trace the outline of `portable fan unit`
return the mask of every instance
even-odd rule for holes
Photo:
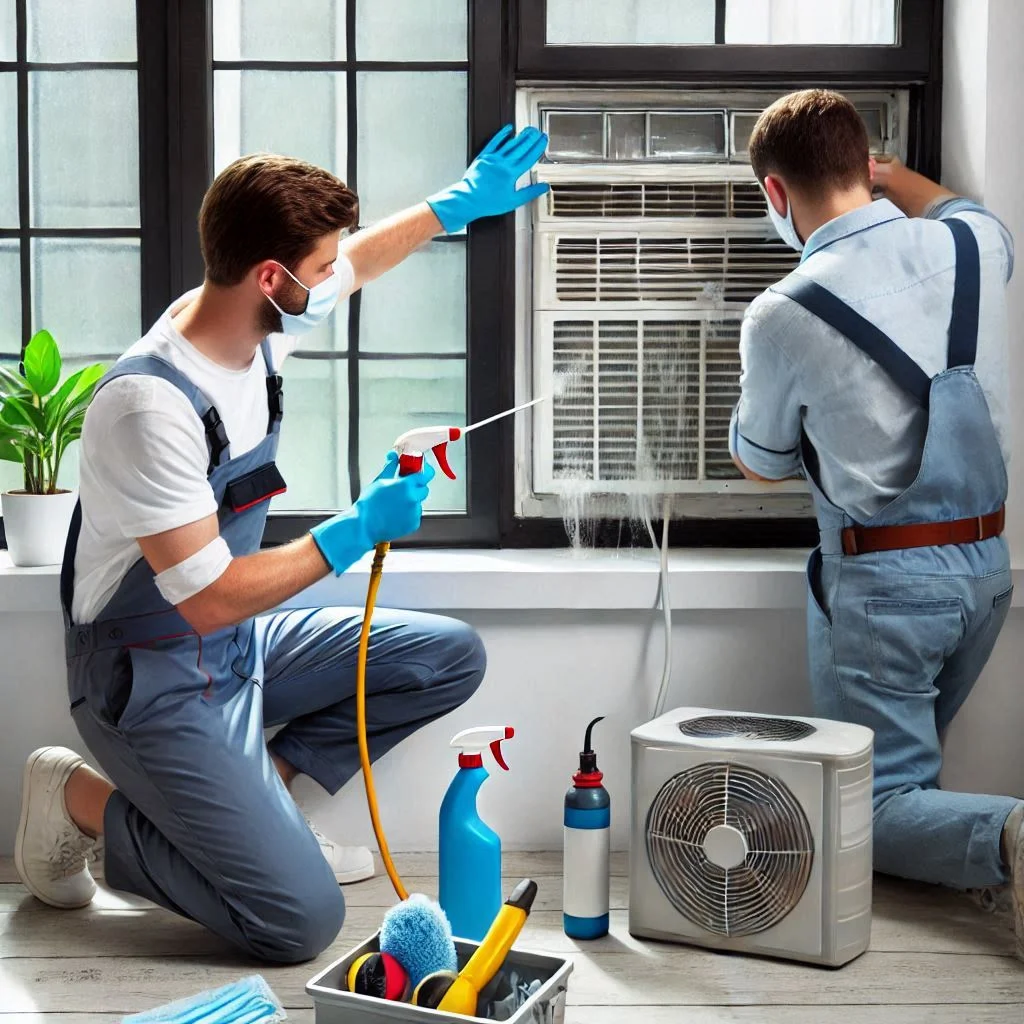
[[[685,708],[672,711],[632,732],[632,829],[629,930],[635,936],[839,966],[866,951],[870,936],[872,879],[872,730],[832,721]]]

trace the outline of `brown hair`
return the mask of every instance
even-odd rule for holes
[[[767,174],[777,174],[794,187],[803,190],[825,187],[847,190],[861,184],[870,187],[868,138],[864,123],[853,104],[839,93],[821,89],[809,89],[789,94],[777,100],[761,114],[751,134],[748,149],[751,163],[758,180],[763,182]]]
[[[356,195],[331,173],[304,161],[276,155],[256,154],[235,160],[218,175],[206,193],[199,216],[200,240],[208,281],[224,286],[237,285],[254,265],[266,259],[278,260],[290,270],[313,251],[322,236],[357,224],[358,202]]]

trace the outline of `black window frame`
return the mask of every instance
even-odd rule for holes
[[[885,85],[909,89],[911,98],[907,164],[936,179],[940,171],[942,0],[901,0],[899,45],[888,47],[833,46],[553,47],[545,45],[546,0],[467,0],[469,17],[467,161],[502,124],[514,122],[516,83],[597,80],[611,84],[658,81],[690,86]],[[213,83],[212,0],[137,0],[138,60],[138,72],[142,331],[146,330],[174,298],[202,280],[203,266],[198,242],[197,213],[213,174]],[[467,231],[467,419],[473,421],[511,407],[515,399],[515,221],[511,215],[472,223]],[[467,450],[467,513],[427,515],[418,534],[398,547],[563,547],[568,543],[562,520],[515,516],[514,423],[505,419],[472,437]],[[686,519],[669,525],[673,546],[806,546],[817,542],[813,518],[709,519]],[[263,543],[280,544],[302,534],[324,516],[272,512]],[[348,4],[347,61],[325,66],[354,73],[379,68],[381,62],[359,62],[355,47],[355,4]],[[595,544],[615,547],[624,541],[623,523],[609,518],[596,524]],[[27,78],[25,0],[18,0],[17,73]],[[19,102],[19,170],[27,203],[27,115]],[[31,327],[31,303],[22,309],[22,337],[27,342]],[[718,0],[718,36],[724,31],[725,0]],[[452,62],[427,62],[439,70]]]
[[[177,90],[172,98],[178,107],[169,120],[180,125],[178,166],[171,172],[170,195],[175,295],[203,278],[195,214],[213,174],[213,70],[238,65],[286,70],[331,70],[348,74],[349,137],[347,179],[358,194],[355,110],[356,96],[355,77],[360,71],[403,70],[458,70],[467,72],[467,161],[500,126],[489,90],[489,65],[501,47],[502,23],[498,6],[490,0],[466,0],[469,20],[469,52],[467,61],[362,61],[356,51],[356,19],[359,0],[346,4],[346,58],[335,62],[256,61],[226,62],[213,60],[211,0],[170,0],[171,6],[179,6],[179,46],[172,46],[171,64],[176,67]],[[436,241],[467,246],[467,293],[466,414],[469,422],[500,412],[496,347],[473,341],[488,338],[495,327],[495,308],[471,297],[492,294],[496,289],[494,270],[488,258],[494,227],[489,224],[472,224],[464,240]],[[484,431],[473,438],[466,455],[466,513],[427,513],[416,536],[395,546],[494,546],[498,543],[499,439],[495,432]],[[324,513],[270,512],[263,545],[272,546],[293,540],[324,519]],[[349,360],[358,360],[357,336],[361,293],[350,297]],[[358,375],[349,373],[349,424],[358,419]],[[352,452],[357,449],[350,439],[350,477],[354,500],[360,483]],[[287,371],[285,375],[285,415],[287,408]]]
[[[132,61],[29,61],[28,56],[28,0],[15,0],[15,61],[0,61],[0,71],[16,74],[16,131],[19,227],[0,229],[0,239],[16,239],[19,243],[20,275],[20,352],[0,352],[0,360],[20,359],[32,335],[41,325],[33,325],[31,242],[37,238],[137,238],[140,242],[140,329],[154,320],[166,305],[170,267],[167,206],[168,168],[168,105],[166,99],[168,56],[166,29],[171,20],[165,3],[136,2],[136,59]],[[138,95],[139,127],[139,226],[135,228],[31,227],[31,170],[29,112],[29,72],[109,70],[135,71]],[[89,353],[83,357],[111,363],[120,352]],[[3,520],[0,516],[0,550],[6,549]],[[177,0],[168,0],[169,6],[177,6]]]
[[[513,99],[516,81],[537,84],[588,82],[606,84],[669,83],[683,87],[821,87],[883,86],[908,89],[910,100],[907,165],[934,179],[940,176],[942,49],[942,0],[898,0],[898,43],[889,46],[799,45],[737,45],[724,43],[726,0],[716,0],[716,44],[689,46],[551,46],[546,43],[546,0],[512,0],[515,6],[513,25],[514,59],[507,87]],[[809,517],[687,518],[669,522],[669,541],[673,547],[810,547],[818,542],[816,521]],[[503,465],[500,542],[503,547],[562,547],[568,544],[562,519],[515,516],[514,438],[508,429],[503,433]],[[629,543],[630,532],[619,519],[605,518],[594,524],[594,545],[614,548]],[[505,225],[502,243],[506,250],[504,290],[514,297],[515,240],[512,227]],[[509,322],[500,338],[507,363],[505,403],[511,405],[513,390],[509,383],[514,367],[515,331]]]

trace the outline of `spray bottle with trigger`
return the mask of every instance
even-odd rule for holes
[[[501,743],[515,735],[512,727],[492,726],[465,730],[452,739],[451,746],[459,750],[459,769],[449,786],[441,806],[439,821],[439,848],[440,904],[450,922],[454,936],[477,942],[482,941],[503,903],[501,879],[501,844],[498,835],[481,820],[477,808],[477,793],[488,777],[483,760],[484,751],[489,749],[500,769],[509,770],[501,751]]]
[[[598,770],[596,754],[592,749],[591,740],[593,726],[603,719],[599,716],[587,726],[583,751],[579,754],[579,770],[573,777],[573,786],[566,794],[564,804],[563,929],[568,936],[578,939],[594,939],[607,934],[609,927],[610,796],[602,784],[603,774]]]
[[[383,541],[376,544],[369,579],[356,659],[356,715],[358,750],[371,822],[385,868],[399,899],[405,901],[409,895],[392,860],[380,816],[370,760],[366,713],[366,677],[372,617],[382,576],[384,561],[391,545]],[[452,426],[438,426],[414,429],[400,436],[392,447],[399,453],[399,476],[406,476],[421,471],[425,449],[432,450],[442,471],[451,479],[456,479],[447,458],[447,443],[460,439],[473,430],[521,411],[545,400],[547,395],[533,400],[463,428]],[[500,906],[500,877],[498,878],[499,898],[494,907],[495,914]],[[482,939],[485,929],[476,938]]]

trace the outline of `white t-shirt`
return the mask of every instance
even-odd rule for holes
[[[75,563],[75,589],[71,616],[77,622],[93,621],[102,610],[132,565],[142,556],[136,539],[184,526],[215,513],[218,507],[207,479],[209,455],[204,428],[190,402],[175,385],[153,376],[127,375],[111,381],[96,393],[85,418],[81,440],[79,479],[82,522]],[[266,435],[268,413],[265,362],[259,350],[247,370],[232,370],[215,363],[195,349],[176,329],[171,319],[200,293],[198,288],[181,297],[167,309],[150,331],[121,357],[156,354],[184,373],[209,399],[223,419],[232,459],[254,448]],[[275,371],[299,343],[294,336],[271,335]],[[342,277],[341,296],[351,293],[355,272],[345,256],[339,256],[333,271]]]

